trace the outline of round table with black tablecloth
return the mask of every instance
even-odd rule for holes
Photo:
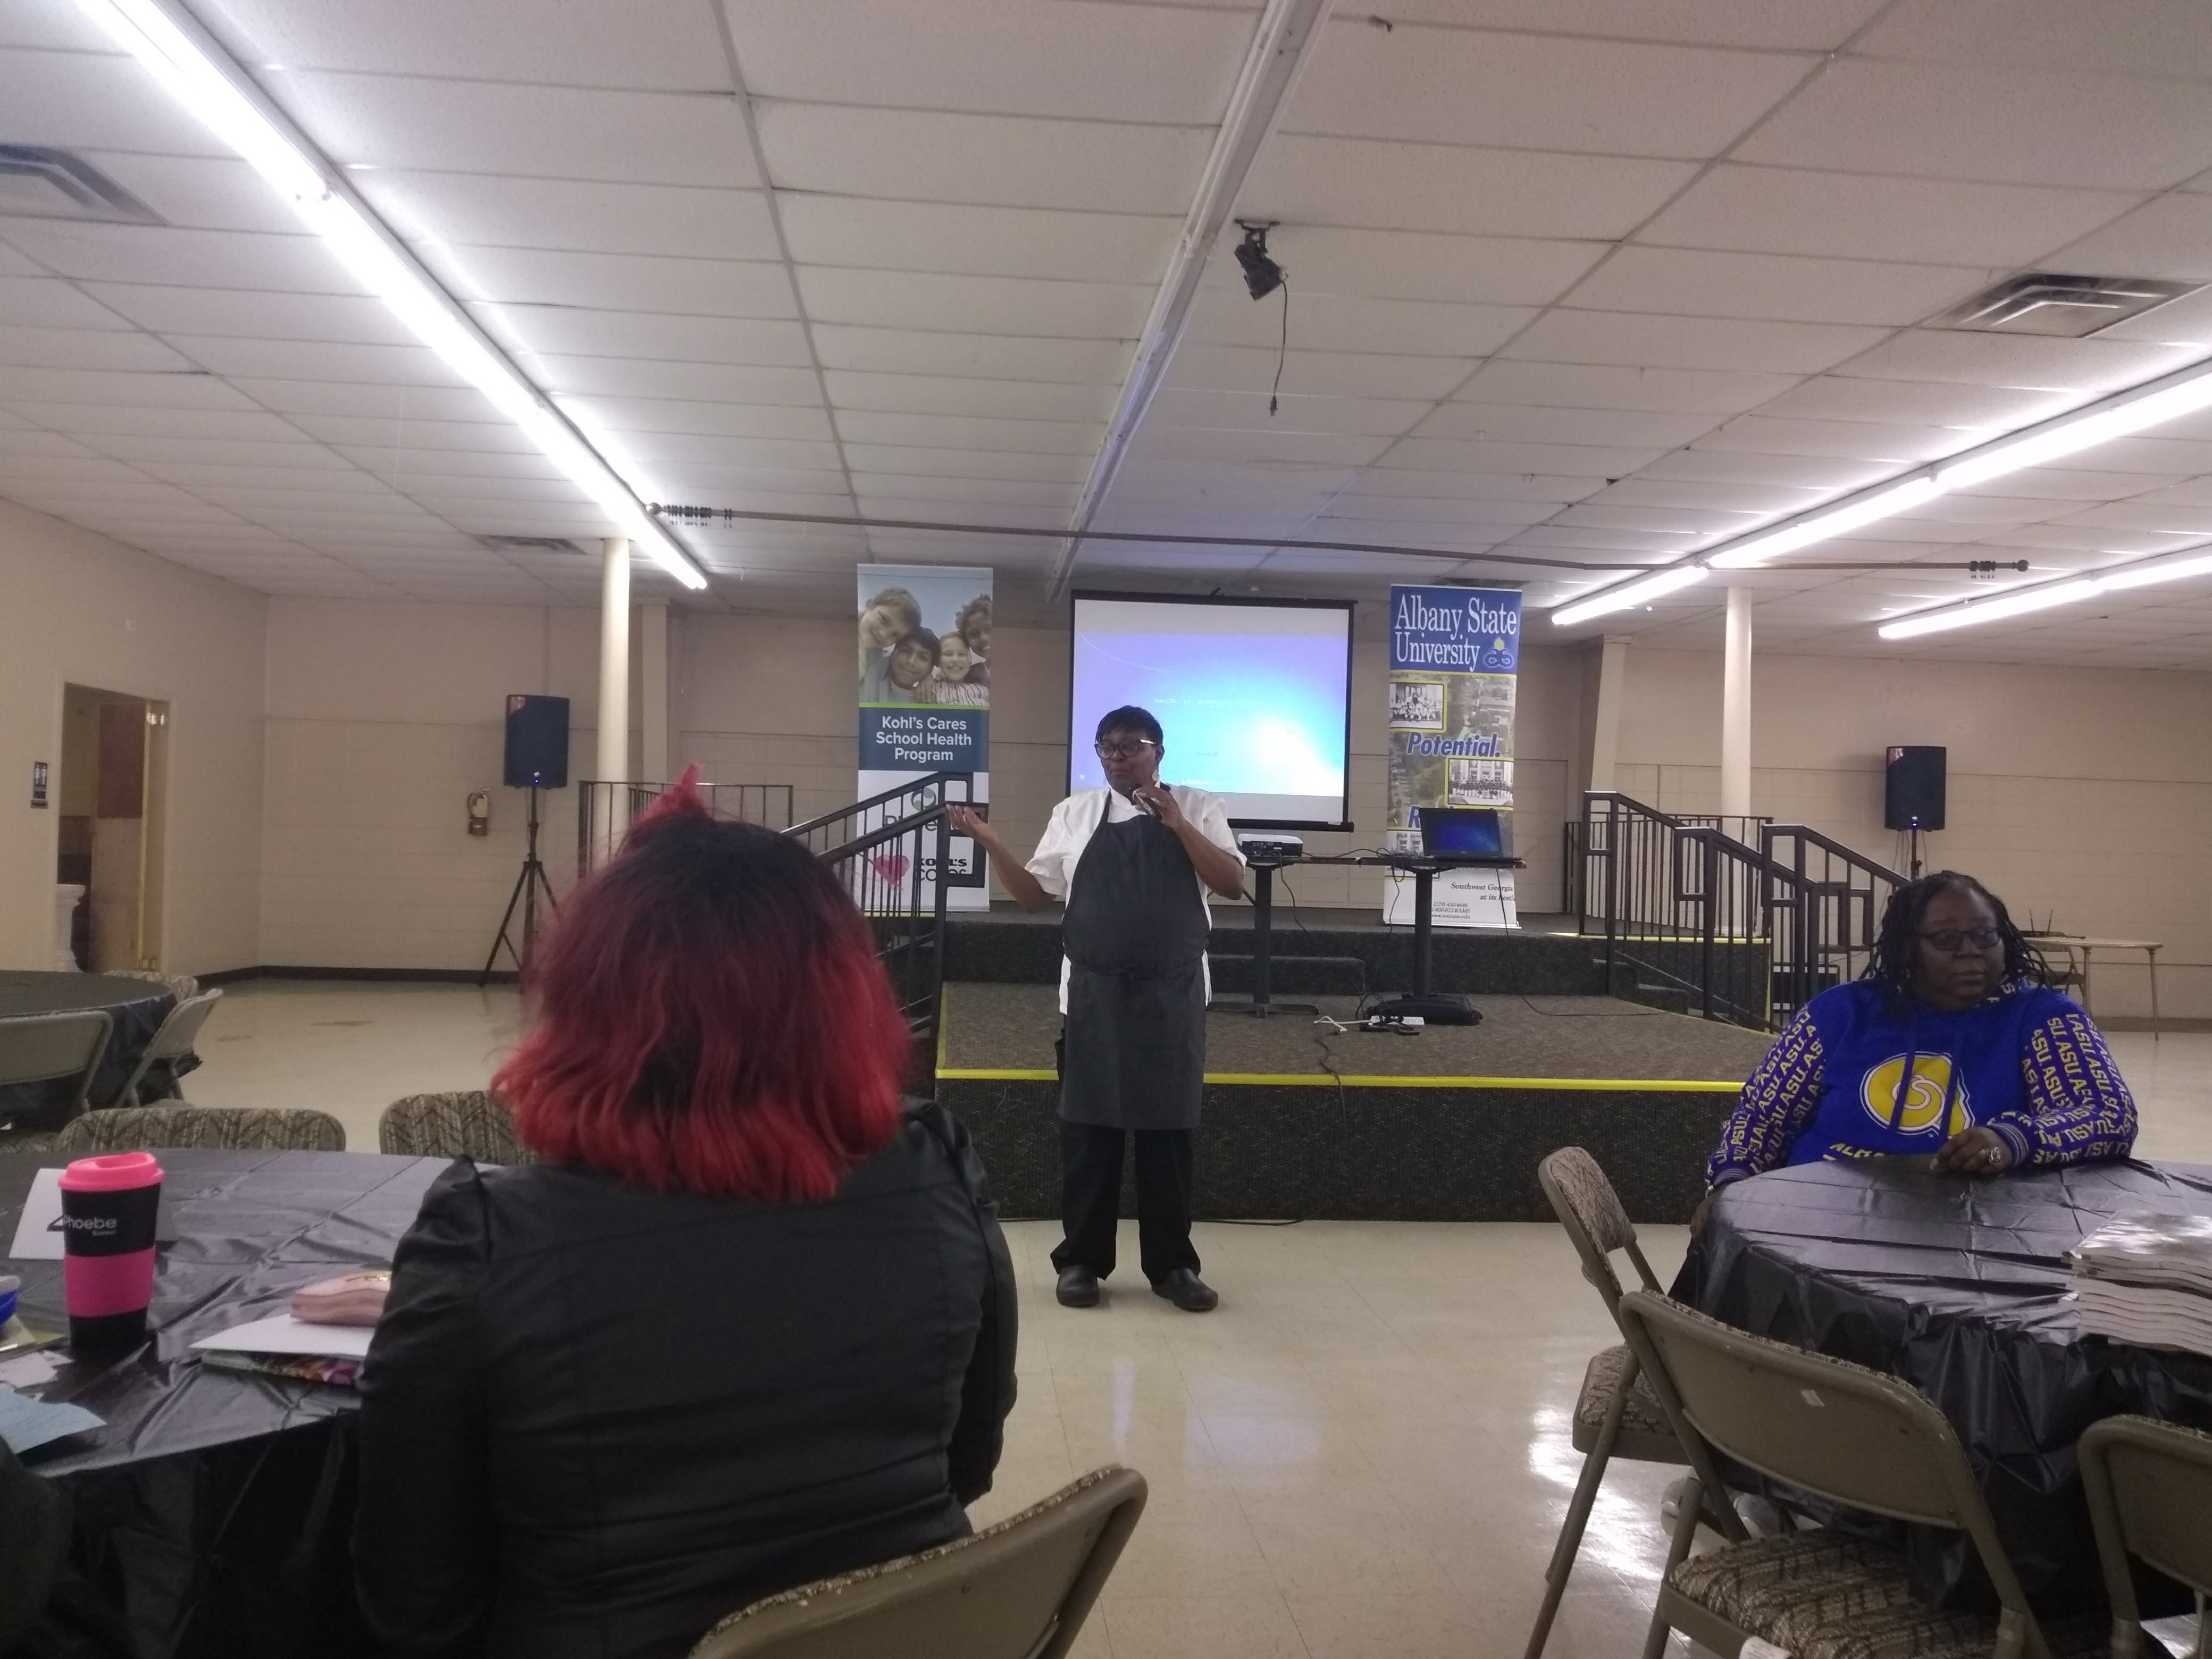
[[[190,1348],[194,1340],[286,1310],[294,1290],[355,1267],[389,1263],[428,1187],[449,1161],[346,1153],[159,1151],[165,1174],[165,1229],[175,1240],[161,1247],[148,1346],[104,1369],[67,1368],[42,1394],[84,1406],[107,1425],[31,1462],[41,1474],[69,1483],[76,1504],[80,1559],[123,1598],[145,1654],[341,1654],[349,1650],[330,1627],[351,1613],[345,1535],[350,1523],[350,1437],[340,1432],[357,1402],[352,1391],[203,1366]],[[21,1315],[33,1327],[65,1329],[61,1262],[0,1261],[0,1270],[22,1278]],[[59,1162],[51,1155],[0,1155],[0,1249],[8,1248],[34,1170]]]
[[[0,969],[0,1018],[100,1009],[110,1012],[115,1026],[88,1098],[94,1106],[110,1106],[177,1000],[169,987],[159,981],[119,975]],[[57,1127],[66,1115],[75,1085],[69,1079],[0,1088],[0,1124],[34,1129]],[[138,1091],[147,1103],[176,1093],[175,1078],[199,1063],[194,1057],[153,1067]]]
[[[2091,1422],[2129,1412],[2212,1430],[2212,1357],[2130,1346],[2082,1334],[2072,1308],[2067,1251],[2113,1216],[2132,1211],[2212,1214],[2212,1168],[2124,1162],[2022,1172],[1985,1182],[1934,1174],[1927,1159],[1885,1158],[1785,1168],[1722,1188],[1673,1294],[1735,1327],[1901,1376],[1926,1392],[1953,1424],[2031,1600],[2053,1611],[2100,1602],[2103,1590],[2074,1448]],[[1905,1540],[1916,1589],[1937,1607],[1995,1607],[1994,1597],[1962,1534],[1913,1528]]]

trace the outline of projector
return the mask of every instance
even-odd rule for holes
[[[1297,836],[1279,831],[1247,831],[1237,834],[1237,845],[1249,861],[1270,864],[1279,864],[1298,860],[1304,857],[1304,842]]]

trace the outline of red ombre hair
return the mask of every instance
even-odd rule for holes
[[[494,1091],[514,1107],[520,1139],[548,1160],[596,1167],[634,1185],[783,1202],[827,1199],[852,1169],[889,1141],[901,1117],[900,1085],[910,1041],[864,919],[833,875],[796,842],[759,826],[714,820],[696,787],[696,766],[635,822],[620,854],[574,890],[526,975],[538,1015],[534,1030],[493,1080]]]

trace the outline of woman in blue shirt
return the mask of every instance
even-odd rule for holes
[[[2128,1157],[2136,1132],[2136,1109],[2101,1035],[2081,1007],[2044,982],[2044,967],[1996,898],[1970,876],[1942,871],[1898,890],[1890,899],[1866,976],[1819,994],[1800,1012],[1750,1079],[1705,1172],[1711,1188],[1788,1164],[1883,1155],[1932,1154],[1935,1169],[1974,1176]]]

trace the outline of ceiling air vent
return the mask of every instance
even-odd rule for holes
[[[41,146],[0,144],[0,215],[159,226],[167,222],[123,187],[79,157],[62,150]]]
[[[1934,319],[1929,326],[1982,331],[2080,337],[2148,311],[2197,289],[2197,283],[2036,272],[2007,279]]]
[[[479,535],[476,538],[482,546],[495,551],[523,550],[554,553],[565,556],[585,556],[585,550],[571,539],[547,537],[493,535]]]

